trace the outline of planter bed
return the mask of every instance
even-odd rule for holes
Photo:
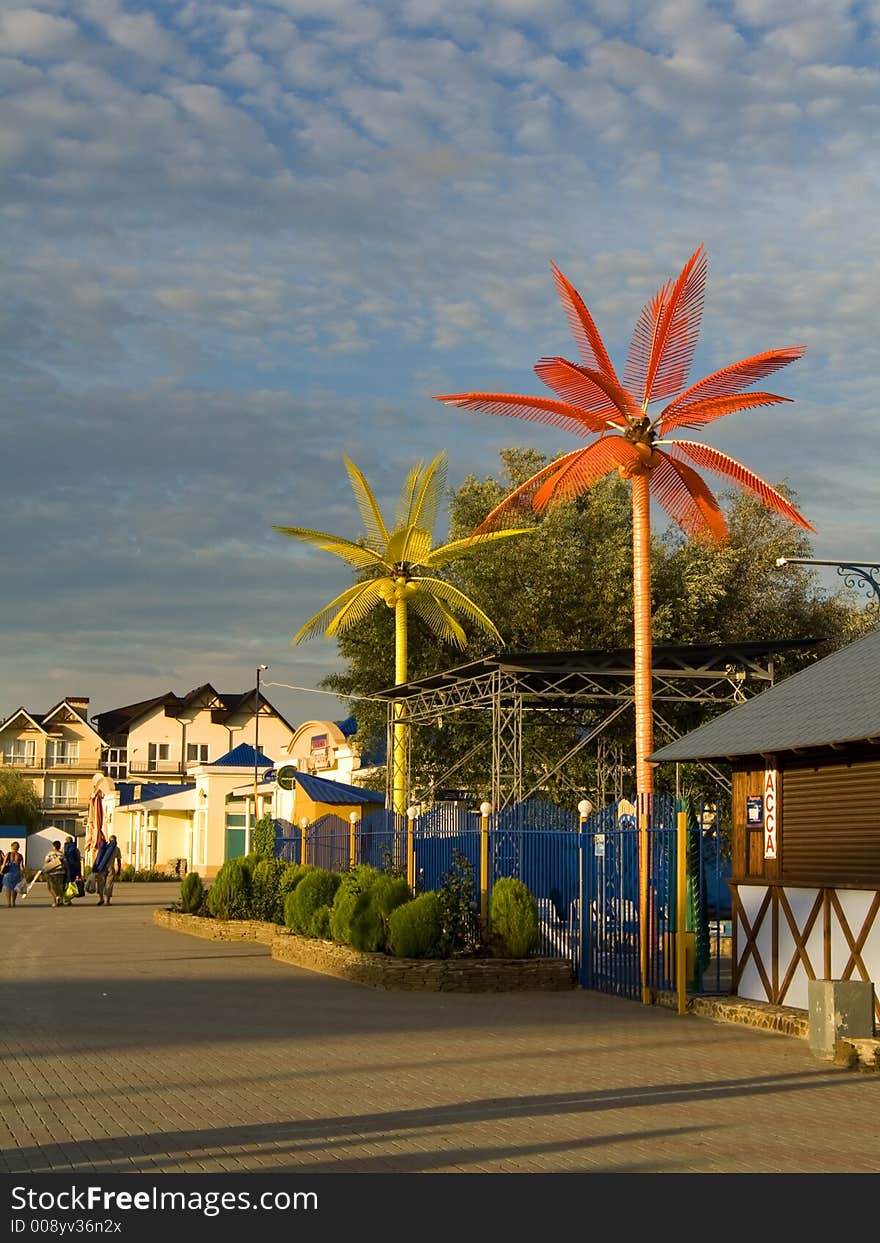
[[[266,922],[247,920],[219,920],[163,909],[156,909],[153,913],[153,922],[158,925],[175,931],[184,932],[210,940],[233,941],[255,941],[269,945],[277,936],[285,931],[284,926]]]
[[[492,958],[430,959],[397,958],[378,953],[366,953],[331,942],[298,936],[277,925],[244,920],[221,921],[165,910],[156,910],[153,917],[156,925],[214,940],[258,941],[271,946],[271,955],[275,960],[371,987],[413,991],[452,992],[563,991],[573,988],[574,981],[570,965],[566,960],[549,958],[508,959]]]

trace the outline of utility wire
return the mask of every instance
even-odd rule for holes
[[[360,695],[352,693],[340,693],[327,691],[316,688],[309,688],[278,682],[263,680],[262,686],[273,686],[278,687],[311,693],[317,693],[331,696],[340,699],[362,700],[380,702],[387,702],[377,696]]]

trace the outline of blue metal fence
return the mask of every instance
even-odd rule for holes
[[[624,799],[596,812],[581,826],[576,812],[535,800],[508,808],[489,818],[487,889],[502,877],[517,877],[535,894],[540,912],[540,954],[568,958],[581,985],[637,999],[641,993],[641,946],[646,946],[646,987],[657,990],[675,989],[677,918],[677,812],[687,806],[686,850],[687,879],[685,936],[688,991],[724,993],[730,989],[730,895],[725,881],[731,869],[716,805],[686,806],[670,796],[655,796],[648,802],[645,844],[646,927],[641,928],[639,884],[640,835],[634,805]],[[406,874],[409,827],[404,817],[379,809],[355,826],[353,838],[350,824],[338,816],[326,815],[306,828],[306,860],[313,865],[345,871],[353,861]],[[458,806],[437,806],[418,818],[412,826],[416,892],[440,888],[462,855],[473,871],[473,909],[479,910],[481,871],[481,823],[479,814]],[[294,826],[280,822],[276,827],[276,856],[300,863],[302,833]]]

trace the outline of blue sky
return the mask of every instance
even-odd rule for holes
[[[311,687],[337,663],[332,641],[288,647],[297,627],[348,582],[342,563],[277,536],[273,523],[358,533],[340,454],[348,451],[388,503],[412,462],[448,448],[451,482],[496,471],[498,448],[522,443],[551,452],[573,445],[561,432],[439,406],[430,394],[471,389],[542,392],[530,368],[539,355],[577,356],[548,269],[554,259],[585,297],[618,363],[642,303],[703,242],[710,258],[706,305],[693,378],[763,349],[806,342],[807,355],[773,380],[797,404],[747,412],[713,425],[707,438],[772,481],[788,479],[817,530],[816,556],[878,559],[877,406],[880,235],[877,224],[880,105],[880,4],[875,0],[663,0],[656,2],[545,0],[273,0],[134,3],[130,0],[7,0],[0,12],[0,146],[5,306],[2,313],[4,585],[0,607],[0,715],[22,704],[44,711],[66,693],[91,695],[93,711],[210,681],[225,691],[253,686],[256,663],[270,664],[267,679]],[[269,690],[296,720],[338,710],[334,699]]]

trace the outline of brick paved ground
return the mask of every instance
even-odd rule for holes
[[[206,942],[152,926],[151,907],[172,900],[171,886],[125,885],[110,909],[85,898],[69,910],[49,908],[43,886],[12,912],[0,905],[2,960],[0,1171],[190,1172],[295,1171],[299,1172],[880,1171],[880,1077],[839,1070],[813,1059],[805,1042],[583,992],[494,996],[430,995],[379,992],[273,962],[263,946]]]

